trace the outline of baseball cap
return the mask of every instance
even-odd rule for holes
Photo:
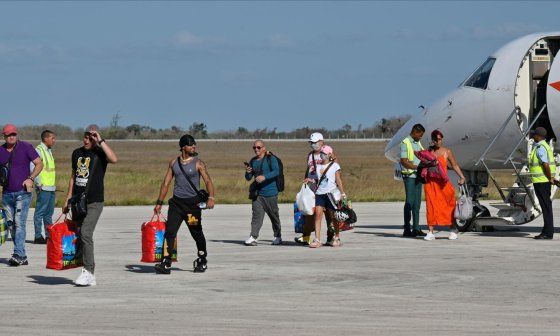
[[[547,130],[543,127],[537,127],[536,129],[530,131],[531,135],[531,136],[538,135],[546,138],[547,134]]]
[[[316,132],[310,135],[309,141],[311,142],[315,142],[319,141],[324,140],[322,133]]]
[[[333,153],[333,150],[331,146],[325,145],[323,147],[322,145],[321,152],[328,155]]]
[[[95,124],[90,124],[92,125],[87,126],[85,129],[84,133],[91,133],[89,132],[94,131],[98,132],[99,130],[99,126]]]
[[[179,143],[179,147],[182,148],[185,146],[189,146],[196,145],[196,141],[195,141],[194,137],[188,134],[184,134],[180,139]]]
[[[3,128],[3,132],[2,130],[3,135],[17,134],[17,129],[15,125],[11,124],[6,124]]]

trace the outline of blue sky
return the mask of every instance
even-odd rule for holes
[[[532,32],[560,30],[558,15],[560,4],[551,2],[313,2],[101,2],[0,2],[0,123],[31,124],[60,123],[79,128],[93,122],[107,126],[113,115],[119,110],[121,126],[137,123],[159,128],[177,125],[185,128],[194,122],[205,122],[210,130],[268,127],[289,130],[302,126],[336,128],[345,124],[370,126],[381,118],[416,113],[418,104],[427,105],[456,86],[491,53],[512,39]]]

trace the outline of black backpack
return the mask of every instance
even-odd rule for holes
[[[285,188],[285,181],[283,168],[283,164],[280,158],[272,153],[273,152],[268,152],[266,156],[270,168],[271,166],[271,156],[274,156],[277,160],[279,168],[279,174],[276,179],[276,182],[277,188],[279,192],[283,192]],[[252,166],[253,162],[253,161],[257,159],[257,157],[253,157],[250,161],[250,166]]]

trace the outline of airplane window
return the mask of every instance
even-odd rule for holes
[[[464,82],[464,86],[475,87],[475,88],[486,89],[488,84],[489,77],[493,66],[496,60],[495,58],[488,58],[468,79]]]

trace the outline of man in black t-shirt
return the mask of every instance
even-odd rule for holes
[[[93,232],[103,209],[104,201],[104,178],[108,163],[117,163],[117,157],[113,151],[99,133],[97,125],[91,125],[86,128],[83,140],[83,146],[73,151],[72,156],[72,171],[69,183],[68,192],[63,212],[68,213],[70,205],[70,199],[75,196],[85,193],[87,202],[87,214],[82,218],[77,218],[76,214],[72,214],[73,219],[78,222],[79,230],[79,236],[81,244],[84,266],[80,275],[74,282],[78,286],[92,286],[96,285],[96,281],[94,273],[95,264],[94,259],[94,253]]]

